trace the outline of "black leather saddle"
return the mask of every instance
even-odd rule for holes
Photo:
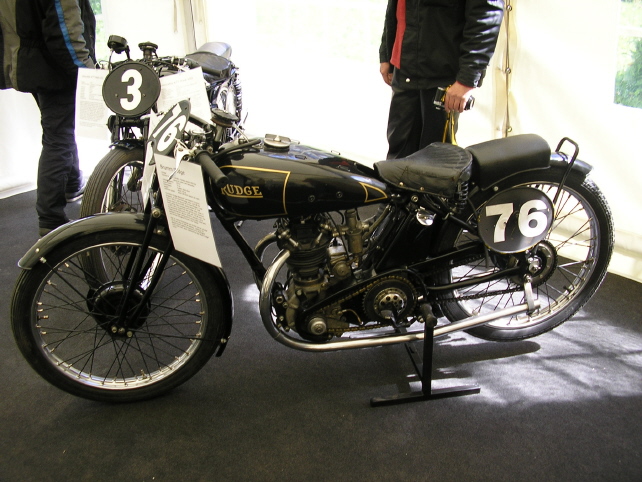
[[[479,175],[475,175],[475,179],[482,189],[486,189],[502,179],[518,171],[549,168],[551,157],[551,149],[546,140],[535,134],[523,134],[505,138],[493,140],[470,146],[466,150],[472,154]],[[518,162],[518,170],[514,167]]]
[[[375,163],[374,167],[385,181],[390,184],[406,190],[442,196],[450,198],[456,193],[458,184],[469,180],[472,172],[472,156],[467,150],[455,145],[444,143],[434,143],[405,158],[382,161]]]
[[[375,167],[385,181],[402,189],[450,197],[456,192],[458,183],[470,180],[474,169],[474,179],[482,189],[487,189],[499,181],[517,172],[550,167],[551,151],[549,144],[541,137],[535,134],[523,134],[505,138],[493,140],[463,148],[451,144],[435,143],[405,158],[376,162]]]

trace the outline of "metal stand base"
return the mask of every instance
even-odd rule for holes
[[[401,393],[385,398],[373,398],[370,403],[372,407],[392,405],[421,401],[453,397],[479,393],[481,388],[474,386],[465,386],[437,389],[432,389],[432,372],[434,340],[434,327],[432,323],[426,322],[425,327],[423,362],[422,367],[417,351],[408,343],[405,345],[421,381],[422,390],[406,393]]]

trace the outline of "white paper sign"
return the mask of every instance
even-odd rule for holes
[[[107,126],[108,117],[112,114],[104,102],[102,95],[102,86],[105,78],[110,71],[97,69],[82,68],[78,70],[78,80],[76,94],[76,133],[78,136],[101,139],[110,139],[110,132]]]
[[[165,210],[175,248],[179,251],[213,265],[221,266],[212,230],[206,198],[202,171],[199,165],[187,162],[181,162],[177,169],[175,159],[171,157],[155,154],[154,159],[163,197]]]
[[[161,77],[161,91],[160,96],[157,102],[158,110],[165,113],[181,100],[190,100],[191,106],[191,113],[200,118],[207,121],[211,120],[210,104],[208,99],[201,67],[173,75]]]

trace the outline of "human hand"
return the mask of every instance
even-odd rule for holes
[[[380,72],[385,83],[389,85],[393,84],[392,83],[393,74],[391,71],[391,64],[388,62],[383,62],[381,63],[380,64]]]
[[[474,87],[468,87],[456,81],[446,92],[444,103],[444,107],[447,112],[455,111],[462,113],[465,109],[466,103],[471,96],[474,89]]]

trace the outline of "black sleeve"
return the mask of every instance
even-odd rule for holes
[[[457,79],[460,83],[472,87],[477,87],[483,77],[495,49],[503,16],[504,0],[467,0],[465,10],[465,26],[463,34]]]
[[[84,25],[78,0],[57,0],[47,2],[42,28],[44,40],[47,50],[62,70],[69,75],[73,75],[80,67],[95,67],[92,60],[83,35]]]
[[[397,22],[396,16],[397,0],[389,0],[387,6],[382,37],[379,52],[380,63],[390,61],[396,34]]]

